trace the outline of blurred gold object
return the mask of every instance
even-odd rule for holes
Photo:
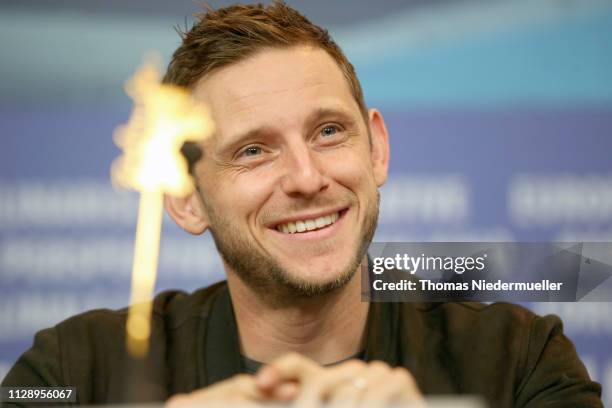
[[[113,184],[141,192],[136,233],[132,277],[132,288],[126,333],[127,349],[133,356],[141,358],[148,354],[151,326],[151,301],[156,280],[163,210],[163,194],[184,196],[192,192],[194,187],[192,178],[188,175],[188,164],[180,149],[185,142],[201,142],[213,132],[213,124],[207,109],[194,101],[188,89],[160,83],[161,74],[152,61],[142,66],[126,85],[126,92],[134,100],[134,108],[128,123],[118,128],[114,136],[115,142],[124,152],[113,164],[111,171]]]

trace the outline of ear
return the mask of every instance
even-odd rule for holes
[[[182,228],[191,234],[198,235],[202,234],[209,226],[208,221],[204,207],[197,192],[194,192],[185,197],[177,197],[169,195],[165,195],[164,200],[164,207],[172,219]]]
[[[369,119],[369,124],[371,136],[371,160],[375,181],[378,187],[381,187],[386,181],[388,173],[389,157],[389,145],[388,134],[382,114],[376,109],[370,109],[368,113]]]

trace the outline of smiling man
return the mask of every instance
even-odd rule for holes
[[[388,135],[381,112],[367,108],[354,69],[326,32],[283,3],[268,6],[236,6],[207,12],[185,36],[169,67],[164,81],[190,88],[196,98],[209,106],[216,125],[215,135],[198,147],[202,155],[190,165],[198,190],[187,198],[165,198],[166,210],[181,227],[196,236],[210,230],[223,261],[228,280],[191,294],[169,291],[155,297],[151,353],[140,366],[139,394],[129,390],[131,361],[123,351],[126,311],[95,311],[77,316],[39,333],[32,349],[25,353],[5,379],[4,385],[37,386],[75,385],[80,403],[143,401],[168,401],[170,405],[242,402],[294,401],[300,407],[352,404],[371,407],[394,403],[421,403],[424,394],[475,394],[484,396],[493,406],[542,407],[600,407],[599,386],[592,382],[556,317],[539,317],[517,306],[450,303],[429,304],[369,303],[361,301],[361,271],[367,268],[366,251],[374,233],[378,216],[379,188],[386,181],[389,157]]]

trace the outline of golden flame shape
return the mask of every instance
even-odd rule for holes
[[[155,191],[159,190],[175,195],[186,195],[192,191],[193,184],[188,174],[188,163],[179,150],[186,141],[196,142],[204,140],[213,130],[212,121],[205,106],[195,102],[186,88],[160,83],[160,72],[150,63],[143,66],[126,85],[126,92],[134,101],[134,109],[128,123],[118,128],[115,134],[115,143],[125,152],[112,166],[112,180],[119,185],[141,191]]]
[[[194,185],[188,173],[188,164],[180,149],[185,142],[200,142],[212,133],[213,125],[206,108],[193,100],[189,91],[179,87],[160,83],[160,73],[152,62],[143,66],[126,85],[126,91],[134,101],[134,109],[128,123],[118,128],[115,134],[115,141],[123,150],[124,154],[114,162],[111,170],[113,182],[121,186],[141,191],[136,234],[132,276],[132,290],[126,328],[126,347],[134,357],[142,358],[148,353],[151,328],[151,301],[156,279],[161,231],[164,194],[186,195],[193,191]]]

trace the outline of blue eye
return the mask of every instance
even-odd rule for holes
[[[333,136],[338,132],[338,128],[334,126],[326,126],[321,130],[320,134],[324,137],[329,137]]]
[[[260,154],[261,154],[262,150],[260,147],[256,146],[249,146],[243,151],[243,155],[248,156],[254,156]]]

